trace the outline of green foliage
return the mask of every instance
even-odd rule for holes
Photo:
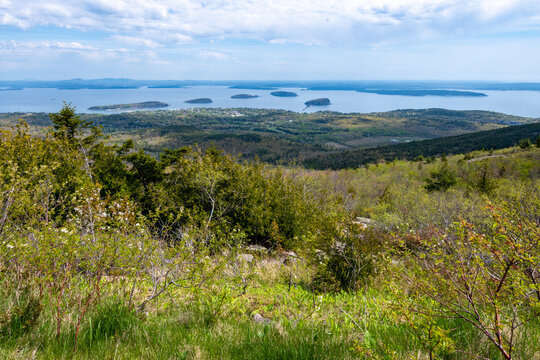
[[[469,186],[472,190],[477,191],[482,194],[490,195],[494,194],[497,188],[498,184],[496,177],[493,170],[489,165],[487,161],[483,161],[478,167],[473,162],[467,172],[463,176],[465,180]]]
[[[339,169],[354,168],[369,163],[375,163],[380,160],[407,159],[412,160],[421,155],[425,157],[444,154],[457,154],[486,149],[500,149],[513,146],[525,136],[534,138],[540,131],[540,122],[531,124],[511,126],[506,128],[477,132],[470,134],[458,135],[419,141],[413,141],[405,143],[365,149],[346,150],[331,154],[326,154],[306,159],[303,163],[306,167],[320,169]]]
[[[532,142],[531,142],[530,138],[524,138],[519,140],[518,144],[521,149],[526,149],[532,146]]]
[[[120,196],[129,194],[129,183],[131,175],[124,163],[124,158],[127,153],[133,146],[133,141],[128,141],[121,146],[110,146],[100,143],[92,147],[90,154],[93,160],[92,167],[92,172],[101,186],[101,195]]]
[[[249,160],[258,159],[275,164],[302,161],[311,167],[339,169],[353,167],[382,159],[391,161],[397,158],[411,159],[422,154],[427,157],[445,152],[455,154],[486,148],[501,148],[515,145],[520,138],[538,136],[538,125],[530,127],[511,126],[492,133],[476,133],[465,138],[459,137],[442,139],[447,136],[533,122],[531,119],[484,111],[454,111],[441,109],[401,110],[382,113],[360,114],[345,114],[333,112],[299,113],[280,110],[256,109],[209,109],[191,109],[164,111],[142,111],[113,114],[80,114],[81,121],[91,121],[103,127],[114,143],[119,144],[129,138],[137,139],[137,146],[156,156],[166,148],[177,148],[197,145],[204,150],[214,145],[227,152]],[[37,130],[50,125],[46,114],[0,114],[0,122],[9,123],[22,117]],[[397,139],[401,144],[388,147],[389,139]],[[433,143],[429,142],[409,141],[436,138]],[[372,149],[339,151],[334,155],[335,150],[367,148]]]
[[[540,154],[536,148],[470,153],[466,160],[451,155],[441,162],[432,157],[418,159],[422,164],[396,160],[338,172],[272,166],[256,161],[245,163],[212,147],[166,150],[157,157],[141,150],[134,152],[131,140],[115,145],[86,139],[91,130],[73,122],[73,138],[68,138],[68,128],[33,137],[28,126],[23,123],[0,133],[0,285],[0,358],[352,358],[359,357],[393,359],[435,357],[458,360],[468,353],[498,359],[512,347],[513,358],[528,359],[537,356],[540,331],[538,288],[540,193],[538,187]],[[252,257],[245,244],[263,244],[270,249]],[[432,174],[431,184],[446,191],[424,191],[424,179]],[[330,114],[315,114],[319,125],[333,123]],[[259,325],[249,318],[256,313],[267,318]],[[503,209],[483,210],[489,199]],[[244,140],[263,143],[265,139],[247,134]],[[433,111],[433,116],[448,116],[442,111]],[[400,239],[392,251],[390,239]],[[356,117],[339,121],[361,121]]]
[[[463,222],[456,225],[454,234],[442,234],[438,237],[418,238],[419,244],[404,263],[394,270],[407,286],[406,298],[411,300],[405,310],[414,317],[425,320],[432,325],[437,317],[447,317],[461,319],[475,326],[500,354],[504,358],[510,359],[520,338],[518,329],[538,316],[540,309],[540,284],[537,271],[538,262],[540,258],[540,229],[536,223],[516,219],[514,211],[508,208],[498,209],[492,207],[492,228],[486,233],[478,232],[473,225]]]
[[[240,228],[251,243],[264,244],[273,248],[294,248],[298,246],[300,237],[325,222],[326,214],[315,211],[317,204],[307,196],[305,187],[300,179],[295,179],[280,169],[273,169],[260,163],[240,164],[236,159],[211,148],[204,152],[198,149],[182,148],[174,151],[167,150],[161,157],[159,161],[142,152],[130,155],[125,159],[132,164],[130,172],[135,180],[131,182],[131,191],[133,198],[137,199],[144,214],[150,214],[157,226],[180,230],[188,224],[194,224],[205,231],[225,232]]]
[[[311,255],[317,269],[312,282],[313,290],[325,292],[356,291],[360,286],[368,284],[370,277],[374,272],[376,267],[375,260],[375,255],[382,245],[381,234],[372,230],[364,229],[363,226],[353,223],[342,232],[333,243],[326,243],[320,242],[311,245],[325,250],[317,250]]]
[[[438,170],[433,170],[430,174],[430,178],[425,179],[426,184],[424,187],[428,192],[435,191],[445,191],[456,184],[457,181],[455,173],[449,168],[447,164],[443,164]]]
[[[55,130],[53,134],[57,139],[65,139],[68,143],[78,145],[78,142],[87,145],[92,144],[101,134],[101,128],[91,125],[94,123],[89,120],[84,120],[75,113],[75,107],[64,102],[63,108],[57,113],[53,113],[49,115],[51,121],[53,122]],[[91,134],[83,138],[79,137],[84,134],[86,130],[91,130]]]

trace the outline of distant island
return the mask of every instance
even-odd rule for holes
[[[117,85],[119,86],[113,85],[62,85],[57,87],[58,90],[81,90],[85,89],[92,90],[113,90],[134,89],[139,89],[139,87],[137,86],[133,86],[125,85],[127,86]]]
[[[319,98],[311,100],[305,102],[305,105],[309,107],[310,106],[327,106],[331,104],[330,100],[327,98]]]
[[[213,103],[213,101],[209,98],[195,98],[197,99],[193,99],[185,101],[185,103],[198,104],[204,104]]]
[[[276,92],[271,92],[271,95],[278,97],[295,97],[299,96],[297,94],[293,92],[281,91],[274,91]]]
[[[399,90],[417,90],[438,91],[435,89],[444,89],[478,91],[502,91],[506,90],[515,91],[523,90],[528,91],[540,91],[540,82],[515,82],[511,83],[496,81],[424,81],[417,80],[401,81],[366,80],[336,81],[321,80],[303,81],[262,81],[220,80],[216,81],[206,80],[137,80],[122,78],[85,79],[77,78],[66,80],[0,80],[0,88],[14,87],[26,89],[30,88],[83,89],[133,89],[145,87],[192,86],[226,86],[232,89],[244,89],[277,91],[286,88],[301,88],[309,90],[322,90],[367,91],[388,90],[392,91]]]
[[[390,90],[384,89],[374,90],[362,89],[360,90],[356,90],[357,92],[378,94],[381,95],[390,95],[413,96],[433,96],[454,97],[458,96],[465,97],[484,97],[488,95],[479,92],[467,91],[445,90],[426,90],[408,89]]]
[[[8,88],[0,88],[0,91],[17,91],[24,90],[24,88],[20,87],[10,87]]]
[[[155,85],[153,86],[147,86],[148,89],[171,89],[182,88],[185,86],[179,85]]]
[[[121,110],[142,109],[146,109],[159,108],[168,107],[169,104],[157,101],[148,101],[146,102],[135,103],[123,104],[106,105],[98,106],[93,106],[88,108],[88,110]]]
[[[248,99],[255,98],[259,97],[259,95],[243,94],[238,94],[231,96],[231,99]]]
[[[229,86],[230,89],[234,89],[253,90],[276,90],[279,88],[273,87],[264,86],[252,85],[232,85],[234,86]]]

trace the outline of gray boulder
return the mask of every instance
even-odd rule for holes
[[[254,322],[262,324],[269,324],[273,322],[269,319],[264,317],[257,313],[253,315],[252,318]]]

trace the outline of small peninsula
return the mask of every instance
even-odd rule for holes
[[[259,95],[243,94],[236,94],[231,96],[231,99],[248,99],[255,98],[259,97]]]
[[[229,86],[230,89],[234,89],[251,90],[276,90],[279,88],[273,87],[264,86],[252,85],[232,85],[234,86]]]
[[[390,95],[413,96],[419,97],[424,96],[433,96],[454,97],[458,96],[463,97],[486,97],[487,95],[483,93],[470,91],[444,90],[434,90],[426,89],[428,90],[412,89],[403,89],[389,90],[383,89],[373,90],[364,89],[360,90],[356,90],[357,92],[378,94],[379,95]]]
[[[293,92],[281,91],[274,91],[276,92],[271,92],[271,95],[278,97],[295,97],[299,96],[297,94]]]
[[[209,98],[195,98],[197,99],[186,100],[185,103],[198,104],[204,104],[213,103],[213,101]]]
[[[159,108],[168,107],[169,104],[157,101],[148,101],[146,102],[135,103],[123,104],[106,105],[98,106],[93,106],[88,108],[88,110],[123,110],[142,109],[146,109]]]
[[[305,102],[305,105],[309,107],[310,106],[327,106],[331,104],[330,100],[327,98],[319,98],[311,100]]]
[[[184,88],[184,86],[180,85],[154,85],[152,86],[147,86],[148,89],[175,89]]]
[[[17,91],[24,90],[24,88],[20,87],[10,87],[8,88],[0,88],[0,91]]]

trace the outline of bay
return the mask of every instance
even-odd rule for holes
[[[308,90],[297,88],[282,88],[281,90],[297,92],[298,97],[275,97],[270,94],[273,90],[247,90],[231,89],[225,86],[195,86],[182,88],[151,88],[143,87],[136,89],[96,89],[62,90],[51,88],[28,88],[21,90],[0,91],[0,112],[57,112],[62,106],[63,100],[76,106],[78,113],[112,113],[120,111],[91,111],[87,109],[92,106],[132,103],[148,101],[161,101],[170,105],[167,109],[182,109],[202,107],[209,108],[249,108],[282,109],[298,112],[333,111],[349,113],[354,112],[360,113],[379,112],[401,109],[441,108],[453,110],[484,110],[535,118],[540,117],[540,91],[503,91],[477,90],[489,96],[483,97],[461,97],[380,95],[353,91],[319,90]],[[306,108],[303,102],[322,97],[329,98],[332,105]],[[187,104],[186,100],[203,97],[213,99],[213,104]],[[252,99],[231,99],[231,95],[245,93],[260,96]]]

